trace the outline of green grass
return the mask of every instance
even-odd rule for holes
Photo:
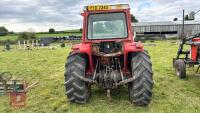
[[[18,35],[8,35],[6,36],[0,36],[0,41],[4,41],[8,40],[12,41],[16,41],[18,37]]]
[[[83,34],[79,33],[63,33],[55,34],[51,34],[45,33],[47,34],[36,34],[37,37],[42,37],[55,36],[67,36],[72,35],[81,36]]]
[[[75,33],[71,32],[73,33],[61,33],[51,34],[47,33],[43,34],[38,33],[40,34],[36,34],[37,39],[38,38],[45,37],[58,36],[68,36],[73,35],[80,36],[83,34],[79,33]],[[6,41],[7,40],[14,41],[18,40],[18,35],[9,35],[5,36],[0,36],[0,41]]]
[[[200,78],[194,75],[196,68],[189,68],[187,71],[187,78],[181,81],[177,76],[176,78],[174,70],[172,67],[172,59],[176,54],[178,45],[173,45],[168,41],[157,41],[150,43],[154,43],[158,46],[150,46],[146,45],[145,47],[149,52],[151,56],[153,64],[154,78],[154,83],[153,96],[152,101],[149,106],[145,107],[138,107],[131,104],[128,99],[128,92],[127,87],[122,87],[113,91],[112,95],[113,101],[109,102],[104,91],[95,86],[92,87],[92,97],[87,104],[82,105],[78,104],[70,104],[66,99],[63,83],[64,83],[64,65],[68,54],[70,50],[70,47],[66,48],[58,48],[54,50],[43,49],[30,51],[20,50],[13,49],[13,50],[6,52],[0,51],[0,71],[10,71],[15,77],[20,78],[24,78],[27,82],[32,83],[35,81],[40,81],[39,86],[32,89],[27,93],[28,98],[26,107],[21,109],[16,109],[9,107],[9,96],[0,96],[0,113],[55,113],[64,113],[62,112],[71,113],[138,113],[200,113]],[[2,50],[1,46],[0,50]]]

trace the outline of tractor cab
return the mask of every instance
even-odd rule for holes
[[[132,34],[131,24],[130,13],[130,8],[128,4],[122,4],[118,5],[104,5],[86,6],[84,9],[84,13],[82,13],[82,14],[84,18],[84,27],[85,29],[83,31],[83,41],[86,42],[93,42],[112,41],[117,41],[128,40],[132,40],[133,35]]]

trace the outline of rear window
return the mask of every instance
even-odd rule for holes
[[[88,34],[87,32],[88,39],[105,39],[120,38],[124,38],[128,37],[127,28],[126,18],[124,13],[107,13],[103,14],[93,14],[89,15],[88,22]]]

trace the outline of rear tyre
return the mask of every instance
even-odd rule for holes
[[[186,66],[184,60],[180,59],[179,59],[175,61],[175,71],[177,76],[182,79],[185,78],[186,78]]]
[[[149,104],[151,100],[152,95],[153,83],[153,79],[152,64],[150,60],[150,56],[149,56],[147,51],[143,51],[145,52],[139,52],[135,54],[135,52],[132,56],[131,65],[132,72],[132,76],[135,78],[134,81],[128,84],[129,90],[130,101],[134,104],[138,106],[145,106]]]
[[[83,55],[77,54],[73,54],[68,57],[67,62],[65,66],[65,74],[64,72],[65,80],[65,88],[66,92],[65,94],[67,95],[68,99],[70,102],[79,103],[86,103],[88,101],[90,94],[90,88],[88,84],[80,79],[80,77],[85,76],[86,62],[86,61]]]

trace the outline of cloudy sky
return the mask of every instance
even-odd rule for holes
[[[79,28],[82,26],[82,18],[79,14],[82,12],[83,6],[91,4],[107,4],[128,3],[131,7],[131,13],[133,13],[140,22],[159,21],[169,21],[173,20],[173,18],[177,17],[181,18],[182,10],[183,8],[187,12],[200,10],[200,0],[0,0],[0,26],[5,26],[11,31],[25,31],[29,30],[36,31],[48,31],[48,29],[52,27],[58,30],[63,30]],[[196,20],[200,20],[200,12],[196,16]]]

